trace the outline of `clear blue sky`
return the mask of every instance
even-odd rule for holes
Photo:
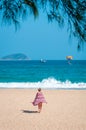
[[[86,45],[84,45],[84,47],[82,51],[78,52],[77,49],[77,45],[75,40],[74,38],[71,42],[69,39],[69,36],[66,30],[66,27],[65,27],[62,29],[60,29],[56,23],[48,23],[47,18],[46,20],[44,16],[40,16],[37,20],[34,21],[34,19],[31,15],[29,18],[22,23],[20,28],[16,33],[15,30],[12,25],[11,27],[5,26],[1,26],[0,33],[0,57],[11,54],[18,53],[23,53],[27,55],[27,56],[33,60],[40,60],[41,58],[49,60],[65,60],[65,57],[68,55],[72,55],[74,58],[74,60],[86,60]]]

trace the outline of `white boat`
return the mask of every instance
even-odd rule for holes
[[[41,59],[40,62],[45,63],[47,61],[45,59]]]

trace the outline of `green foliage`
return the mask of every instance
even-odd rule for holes
[[[0,3],[0,10],[2,21],[2,23],[9,24],[9,25],[14,24],[16,29],[17,29],[20,23],[20,20],[22,20],[26,18],[27,14],[29,14],[33,13],[35,18],[36,17],[38,16],[38,10],[34,2],[33,1],[25,0],[1,0]]]
[[[62,0],[62,4],[64,11],[64,12],[67,16],[68,22],[70,26],[69,25],[70,33],[71,34],[73,34],[73,36],[78,38],[78,46],[77,46],[79,50],[81,46],[85,41],[86,43],[86,1],[84,0]]]
[[[56,21],[60,27],[66,23],[68,23],[68,29],[70,32],[70,34],[78,39],[78,47],[80,50],[81,45],[86,42],[86,0],[0,0],[0,11],[2,18],[2,22],[8,24],[14,24],[16,28],[19,24],[19,21],[24,19],[26,19],[24,18],[32,13],[36,19],[37,15],[38,17],[38,10],[43,10],[44,13],[46,13],[46,15],[48,18],[49,22],[51,22]]]

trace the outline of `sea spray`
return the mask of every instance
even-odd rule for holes
[[[49,79],[44,79],[40,82],[41,81],[37,82],[24,82],[20,83],[22,82],[18,83],[20,82],[3,83],[4,82],[0,83],[0,88],[31,88],[29,89],[34,88],[41,88],[39,87],[46,89],[86,89],[86,83],[81,82],[79,83],[73,83],[70,81],[66,80],[65,82],[59,81],[53,78],[47,78]]]

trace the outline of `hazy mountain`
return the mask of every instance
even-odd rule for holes
[[[19,53],[15,53],[17,54],[13,54],[2,57],[1,60],[29,60],[29,59],[25,54]]]

